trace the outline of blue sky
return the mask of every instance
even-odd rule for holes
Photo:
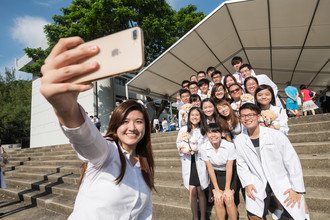
[[[56,14],[58,15],[62,15],[60,8],[67,7],[71,4],[72,0],[0,0],[0,32],[1,30],[0,39],[0,73],[4,72],[5,66],[10,68],[14,67],[15,58],[21,58],[24,54],[24,48],[29,47],[38,47],[46,45],[46,39],[43,31],[43,27],[45,24],[52,23],[52,16]],[[206,15],[211,12],[223,2],[223,0],[167,0],[168,3],[176,10],[189,4],[195,4],[199,11],[203,11]],[[17,78],[24,79],[29,79],[31,74],[25,74],[21,72],[16,73]]]

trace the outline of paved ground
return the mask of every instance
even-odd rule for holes
[[[48,211],[44,209],[38,208],[34,206],[26,204],[14,198],[11,198],[0,194],[0,219],[9,220],[34,220],[38,219],[39,220],[66,220],[67,218],[66,216],[50,211]]]

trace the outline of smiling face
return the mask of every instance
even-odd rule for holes
[[[229,91],[230,95],[234,101],[239,101],[241,96],[243,93],[241,87],[237,85],[232,85],[231,87],[230,85]]]
[[[211,132],[207,132],[207,135],[208,139],[213,146],[219,146],[221,141],[221,133],[219,132],[215,132],[209,131]]]
[[[197,81],[201,80],[202,79],[206,78],[206,77],[205,73],[198,73],[197,76]]]
[[[202,84],[199,88],[203,94],[207,94],[209,89],[209,85],[204,83],[205,84]]]
[[[201,118],[199,111],[195,109],[193,109],[190,113],[190,115],[189,120],[193,128],[199,127],[198,126],[199,122],[200,124]]]
[[[213,115],[214,111],[214,106],[211,102],[207,101],[203,103],[202,109],[204,113],[207,117],[211,117]]]
[[[191,102],[192,106],[195,107],[200,107],[201,106],[201,102],[198,98],[198,100]]]
[[[197,81],[197,76],[193,75],[190,77],[190,81],[198,82]]]
[[[226,80],[225,84],[227,88],[231,87],[229,86],[235,83],[234,79],[231,77],[227,77]]]
[[[221,74],[214,74],[212,78],[212,82],[213,80],[214,84],[218,83],[222,83],[221,82],[222,77]]]
[[[245,67],[241,69],[240,72],[243,78],[247,78],[247,77],[251,76],[252,72],[252,70],[251,70],[247,67]]]
[[[272,93],[267,89],[266,89],[259,91],[256,95],[256,100],[260,105],[262,107],[268,107],[270,105],[272,98]]]
[[[244,109],[240,111],[240,120],[245,127],[249,130],[253,130],[254,129],[258,126],[259,126],[258,118],[258,114],[256,112],[249,109]]]
[[[197,94],[198,93],[198,89],[199,89],[197,85],[198,84],[190,84],[192,85],[188,85],[190,86],[188,87],[191,94]]]
[[[141,112],[137,110],[134,110],[129,113],[128,114],[122,123],[118,128],[116,132],[117,135],[120,143],[122,147],[126,150],[130,150],[135,149],[138,142],[144,137],[145,133],[145,121],[142,112]]]
[[[182,93],[180,97],[182,102],[185,103],[189,103],[189,100],[190,96],[189,92],[185,92],[183,93]]]
[[[242,64],[242,62],[240,62],[238,63],[233,65],[234,68],[236,72],[238,72],[240,67]]]
[[[256,89],[258,85],[256,81],[252,79],[249,79],[246,83],[246,90],[249,94],[254,95]]]
[[[226,117],[230,115],[230,110],[229,106],[225,105],[217,105],[217,109],[220,115],[221,115],[225,117]]]
[[[218,87],[214,94],[216,98],[220,100],[224,98],[225,92],[224,88],[221,86],[219,87]]]

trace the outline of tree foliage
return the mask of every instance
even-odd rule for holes
[[[30,124],[31,90],[32,85],[31,81],[21,80],[15,80],[15,70],[6,68],[4,73],[0,75],[0,137],[2,141],[2,144],[6,144],[19,143],[24,139],[29,137],[30,133]]]
[[[49,48],[45,50],[38,48],[26,48],[25,51],[28,56],[34,60],[33,64],[25,67],[23,71],[32,73],[36,76],[40,75],[40,68],[51,49],[57,42],[60,38],[72,36],[80,36],[87,41],[100,37],[134,26],[140,26],[144,31],[146,64],[150,63],[181,37],[201,20],[206,16],[201,12],[197,12],[196,6],[190,5],[181,9],[177,12],[164,0],[73,0],[72,4],[66,8],[62,8],[63,15],[53,15],[53,22],[45,27],[45,32],[47,37]]]

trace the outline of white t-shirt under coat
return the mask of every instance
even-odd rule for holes
[[[201,150],[201,157],[203,161],[210,161],[214,169],[214,170],[225,171],[226,171],[226,167],[227,161],[236,159],[236,155],[235,148],[234,144],[225,140],[221,139],[220,147],[216,150],[209,141],[205,142]]]

